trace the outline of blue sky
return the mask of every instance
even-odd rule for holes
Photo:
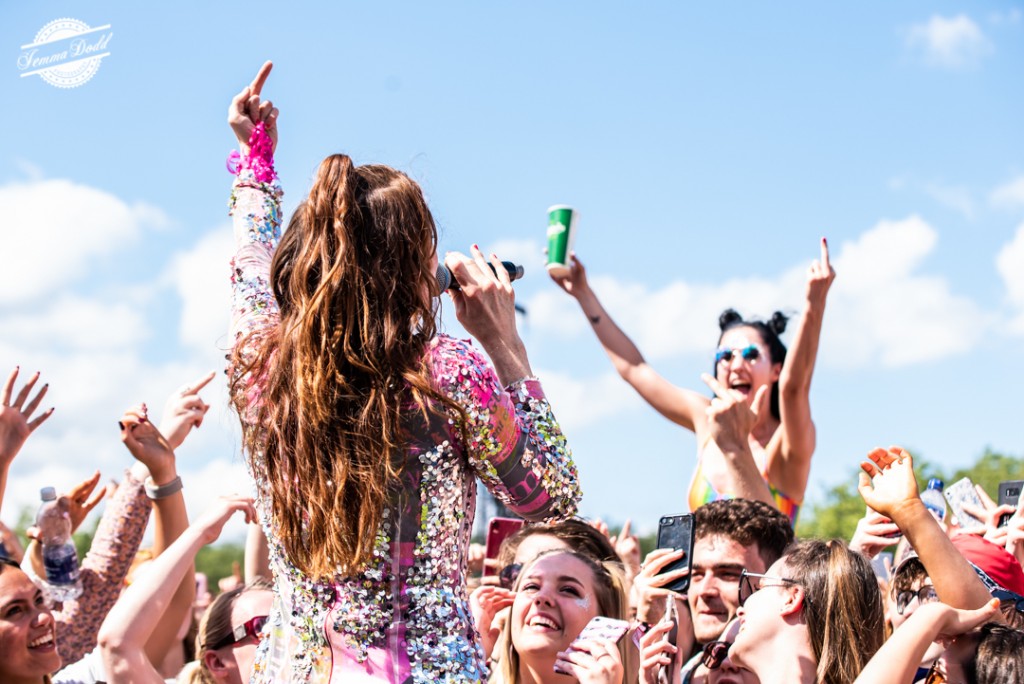
[[[111,2],[4,3],[0,36],[10,58],[0,76],[0,203],[8,218],[0,261],[0,365],[43,369],[57,412],[17,459],[3,513],[7,520],[45,484],[69,485],[98,467],[113,477],[128,461],[114,425],[123,408],[141,399],[158,409],[172,389],[224,364],[227,260],[230,250],[227,104],[266,58],[276,63],[264,93],[281,109],[278,165],[289,211],[302,196],[320,159],[335,151],[404,169],[422,184],[442,231],[442,251],[477,243],[527,265],[516,295],[529,311],[522,335],[581,465],[585,513],[652,527],[661,514],[681,511],[696,452],[694,438],[645,407],[613,372],[573,303],[545,277],[541,254],[547,206],[567,202],[582,212],[577,249],[606,305],[659,371],[680,385],[697,388],[714,352],[717,314],[729,305],[753,315],[800,311],[804,273],[825,234],[837,269],[811,400],[819,437],[808,497],[847,476],[872,446],[898,442],[948,466],[971,462],[986,446],[1022,456],[1020,420],[1024,338],[1024,101],[1024,17],[1017,3],[879,2],[833,7],[810,2],[721,8],[690,3],[529,2],[341,3],[314,5],[183,3],[133,7]],[[75,89],[57,89],[35,76],[21,78],[16,59],[42,26],[62,16],[112,28],[109,55],[93,78]],[[178,453],[193,515],[214,493],[245,489],[234,424],[218,377],[207,423]],[[461,335],[450,306],[442,307],[444,328]]]

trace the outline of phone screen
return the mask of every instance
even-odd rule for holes
[[[663,572],[668,572],[691,567],[693,548],[693,516],[689,514],[663,516],[659,521],[658,540],[658,548],[669,548],[675,550],[683,550],[683,557],[667,566]],[[688,575],[666,585],[667,589],[678,593],[684,593],[689,589],[690,579]]]
[[[484,576],[490,576],[497,575],[502,568],[495,567],[500,547],[505,539],[521,529],[525,524],[524,520],[516,518],[495,517],[489,520],[485,549]]]

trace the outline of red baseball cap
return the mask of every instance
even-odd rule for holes
[[[982,570],[995,582],[1002,588],[1020,595],[1024,596],[1024,570],[1016,558],[1003,548],[996,545],[975,534],[960,534],[951,539],[954,545],[966,559]]]

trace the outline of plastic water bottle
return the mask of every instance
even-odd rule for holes
[[[925,490],[921,492],[920,497],[926,508],[937,518],[939,522],[943,522],[946,512],[946,502],[943,493],[944,485],[943,481],[937,478],[932,478],[929,481]]]
[[[37,515],[36,524],[39,528],[44,568],[50,596],[56,601],[67,601],[77,598],[82,592],[76,548],[71,540],[71,522],[66,504],[62,507],[57,499],[54,487],[44,487],[40,493],[42,502]]]

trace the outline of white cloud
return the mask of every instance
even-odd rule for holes
[[[994,189],[990,196],[990,202],[994,207],[1011,209],[1024,207],[1024,176],[1019,176]]]
[[[129,205],[109,193],[67,180],[52,179],[0,185],[0,204],[6,211],[4,257],[0,271],[0,302],[19,302],[53,292],[87,272],[90,260],[133,242],[146,226],[163,226],[168,220],[159,209],[140,203]],[[39,277],[43,267],[47,277]]]
[[[565,433],[570,436],[575,432],[604,419],[629,411],[644,410],[646,403],[614,372],[591,378],[580,379],[555,371],[541,369],[537,371],[537,376],[543,379],[544,391],[556,411],[556,416]]]
[[[230,296],[229,263],[234,251],[234,239],[231,225],[227,224],[213,230],[201,238],[192,249],[175,254],[164,273],[162,280],[176,289],[182,303],[179,337],[182,344],[207,353],[215,353],[218,347],[226,348],[229,319]]]
[[[982,59],[992,53],[994,49],[992,44],[975,22],[966,15],[962,14],[951,18],[934,15],[925,23],[915,25],[907,32],[906,43],[909,48],[918,53],[927,65],[950,69],[961,69],[977,65]]]
[[[23,346],[70,348],[84,351],[110,349],[130,349],[148,337],[148,328],[142,313],[131,305],[123,302],[108,302],[71,295],[64,295],[40,311],[4,314],[4,333],[8,342]]]
[[[1010,329],[1017,333],[1024,334],[1024,222],[1018,228],[1013,239],[1002,248],[997,257],[996,264],[1005,286],[1007,300],[1015,310],[1015,316],[1010,324]]]
[[[944,278],[920,273],[922,263],[933,250],[938,238],[936,231],[918,216],[912,216],[900,221],[881,221],[854,241],[833,246],[833,263],[838,275],[829,297],[821,354],[823,362],[846,367],[897,367],[935,360],[967,351],[978,341],[989,319],[969,298],[953,294]],[[657,290],[599,275],[590,278],[605,307],[650,360],[710,353],[720,312],[731,306],[748,316],[768,317],[774,310],[801,313],[807,265],[792,266],[774,278],[738,278],[715,284],[693,284],[677,281]],[[574,300],[558,292],[538,294],[528,302],[533,325],[565,338],[582,334],[586,326]],[[797,318],[790,323],[790,334],[798,324]]]

